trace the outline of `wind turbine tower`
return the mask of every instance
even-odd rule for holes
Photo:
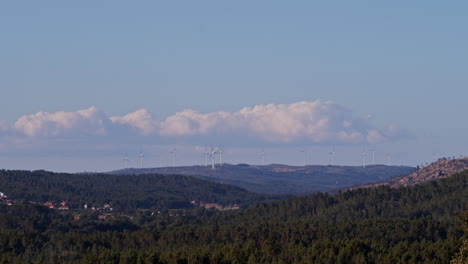
[[[333,145],[332,150],[332,151],[328,153],[331,155],[331,165],[334,166],[335,164],[335,148]]]
[[[217,148],[211,147],[210,146],[211,151],[210,155],[211,154],[212,165],[212,169],[215,169],[215,163],[216,153],[219,152],[215,149]]]
[[[265,153],[263,148],[261,154],[262,161],[261,165],[262,164],[263,167],[265,164]]]
[[[125,158],[123,159],[125,163],[125,169],[128,169],[128,165],[129,159],[127,153],[125,153]]]
[[[177,166],[176,165],[176,163],[177,151],[175,147],[170,153],[172,154],[173,158],[173,167]]]
[[[364,148],[362,155],[363,164],[363,168],[366,168],[366,152]]]
[[[139,155],[140,163],[140,167],[143,168],[143,163],[144,153],[143,155],[142,150]]]
[[[208,148],[206,145],[205,152],[205,166],[208,167],[208,155],[211,153],[208,152]]]
[[[304,153],[304,166],[306,166],[307,156],[307,150],[303,149],[299,149],[298,151]]]
[[[375,164],[375,147],[373,147],[369,150],[372,152],[372,164]]]
[[[224,153],[222,147],[220,147],[222,146],[218,147],[219,159],[219,166],[222,166],[222,162],[223,154]]]

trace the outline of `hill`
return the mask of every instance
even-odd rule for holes
[[[134,169],[136,168],[113,171],[108,173],[115,174],[144,174],[148,173],[188,175],[212,181],[234,185],[256,193],[285,194],[306,194],[321,191],[323,192],[345,188],[351,186],[384,181],[396,177],[409,174],[415,171],[417,168],[402,166],[371,165],[364,168],[361,166],[323,166],[319,165],[299,166],[292,166],[275,164],[263,166],[240,164],[236,165],[224,164],[213,170],[211,167],[201,166],[189,166]]]
[[[431,164],[408,175],[395,178],[385,182],[375,183],[363,185],[364,186],[353,187],[353,189],[358,188],[368,188],[380,186],[389,186],[393,188],[397,188],[402,187],[411,186],[435,180],[441,178],[445,178],[455,174],[463,171],[468,170],[468,158],[461,158],[459,159],[445,160],[441,160]]]
[[[385,186],[339,192],[334,195],[320,193],[273,203],[261,203],[244,210],[224,212],[200,209],[188,211],[186,215],[175,216],[159,215],[140,215],[132,220],[126,219],[102,220],[90,218],[75,220],[65,214],[54,213],[31,205],[7,206],[0,205],[0,229],[2,236],[0,247],[0,261],[8,263],[226,263],[333,263],[350,264],[373,263],[449,263],[463,243],[463,233],[454,213],[463,209],[468,199],[468,170],[446,178],[417,185],[396,189]]]
[[[265,195],[252,193],[238,187],[213,182],[188,176],[148,174],[140,175],[77,174],[57,173],[42,171],[18,171],[0,170],[0,191],[12,197],[16,197],[23,200],[43,203],[48,201],[57,203],[63,201],[72,201],[79,209],[87,203],[90,207],[95,205],[100,207],[107,204],[114,208],[122,210],[137,209],[168,209],[193,207],[191,201],[207,203],[216,203],[222,206],[235,205],[246,207],[260,201],[286,199],[286,196]]]

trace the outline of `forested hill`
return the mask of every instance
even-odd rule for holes
[[[442,178],[445,178],[455,174],[463,171],[468,170],[468,158],[450,159],[442,158],[442,159],[416,171],[408,175],[403,176],[395,178],[389,180],[384,182],[367,184],[362,186],[354,187],[354,188],[365,188],[381,186],[389,186],[395,188],[415,185]]]
[[[260,201],[284,199],[288,196],[281,196],[257,194],[246,191],[238,187],[216,183],[188,176],[148,174],[142,175],[117,175],[95,174],[76,174],[56,173],[44,171],[18,171],[0,170],[0,191],[11,197],[42,203],[50,201],[56,203],[65,200],[75,202],[80,209],[84,204],[100,206],[107,204],[116,209],[166,209],[191,207],[190,201],[209,203],[217,203],[221,205],[239,205],[245,207]]]
[[[253,263],[414,263],[449,263],[462,243],[462,229],[454,213],[463,211],[468,199],[468,171],[447,178],[429,182],[425,184],[397,189],[384,186],[380,187],[341,192],[333,196],[318,193],[305,197],[294,198],[283,202],[268,204],[257,204],[254,208],[210,219],[210,224],[191,229],[191,237],[183,236],[188,231],[176,228],[162,236],[166,246],[163,251],[172,252],[176,251],[190,258],[191,254],[198,255],[214,255],[222,259],[229,259],[233,263],[237,262],[244,263],[251,259]],[[209,233],[214,235],[204,237],[203,233]],[[211,253],[213,247],[220,251]]]
[[[57,213],[44,207],[22,204],[15,206],[0,205],[0,262],[9,263],[252,263],[327,263],[350,264],[377,263],[389,264],[398,263],[419,263],[448,264],[458,251],[464,239],[463,232],[454,212],[462,211],[468,199],[468,171],[450,177],[414,186],[395,189],[385,186],[340,192],[334,195],[320,193],[273,203],[259,203],[255,206],[244,210],[225,212],[200,209],[188,210],[187,214],[178,216],[162,215],[150,215],[139,211],[139,216],[132,219],[99,220],[91,217],[75,220],[65,213]]]
[[[210,167],[202,166],[190,166],[136,169],[134,168],[121,170],[110,172],[112,174],[144,174],[148,173],[190,175],[196,177],[229,184],[237,186],[253,192],[261,193],[282,194],[307,194],[321,191],[322,192],[346,188],[352,186],[386,181],[392,178],[409,174],[415,171],[417,168],[402,166],[368,165],[364,168],[361,166],[325,166],[321,165],[293,166],[274,164],[264,166],[243,164],[234,165],[228,164],[224,164],[221,166],[217,166],[214,170]]]

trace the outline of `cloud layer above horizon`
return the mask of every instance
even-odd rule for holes
[[[189,109],[178,112],[161,120],[156,119],[147,109],[141,109],[122,116],[109,116],[94,106],[74,112],[40,112],[22,116],[12,125],[0,121],[0,134],[23,138],[30,140],[65,139],[77,140],[83,138],[88,139],[92,137],[116,140],[123,135],[130,135],[153,142],[183,139],[192,140],[213,138],[233,144],[248,139],[273,144],[361,144],[365,143],[372,144],[401,138],[408,135],[393,124],[385,128],[378,128],[371,124],[370,118],[355,117],[350,109],[330,101],[322,101],[318,100],[312,102],[306,101],[289,104],[275,104],[257,105],[253,107],[245,107],[236,112],[218,112],[202,113],[195,110]]]

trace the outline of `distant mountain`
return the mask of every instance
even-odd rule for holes
[[[385,181],[398,176],[407,175],[415,171],[415,167],[397,166],[371,165],[364,168],[361,166],[326,166],[320,165],[298,166],[293,166],[274,164],[263,166],[243,164],[234,165],[228,164],[224,164],[221,166],[217,166],[214,170],[210,167],[202,166],[190,166],[136,169],[134,168],[120,170],[109,172],[111,174],[140,174],[155,173],[167,175],[173,174],[182,175],[188,175],[217,182],[220,182],[237,186],[256,193],[285,194],[306,194],[321,191],[323,192],[346,188],[352,186],[370,183]]]
[[[221,206],[236,205],[247,207],[257,202],[273,200],[282,200],[289,197],[285,196],[252,193],[238,187],[213,182],[188,176],[151,174],[137,175],[80,174],[55,173],[44,171],[20,171],[0,170],[0,191],[9,196],[40,203],[49,202],[58,203],[65,200],[73,202],[81,209],[85,204],[98,207],[108,204],[114,208],[123,210],[136,209],[176,209],[193,207],[191,200],[201,204],[208,203],[215,203]]]
[[[361,186],[353,188],[353,189],[360,188],[365,188],[381,186],[389,186],[395,188],[410,186],[420,184],[429,181],[435,180],[441,178],[445,178],[458,173],[468,170],[468,158],[460,158],[462,159],[445,160],[441,160],[416,171],[408,175],[395,178],[385,182],[368,184]]]

